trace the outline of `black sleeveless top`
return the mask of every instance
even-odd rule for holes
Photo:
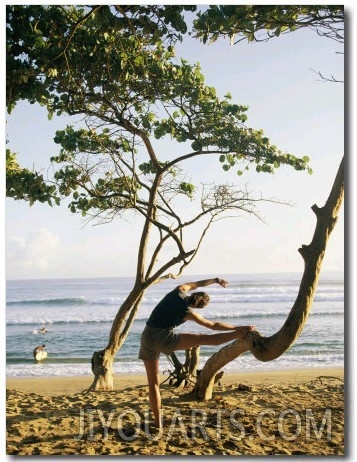
[[[186,293],[176,288],[164,297],[153,310],[146,324],[151,327],[171,329],[185,322],[184,318],[193,311],[189,308]]]

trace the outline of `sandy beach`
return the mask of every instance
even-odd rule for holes
[[[86,392],[93,377],[37,378],[7,378],[7,455],[262,455],[344,455],[344,369],[313,369],[305,370],[231,374],[226,374],[217,386],[210,401],[199,400],[193,396],[190,388],[174,388],[165,383],[161,386],[162,402],[165,426],[161,434],[152,425],[145,377],[140,375],[119,375],[115,377],[115,390],[111,392]]]

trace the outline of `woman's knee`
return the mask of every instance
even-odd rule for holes
[[[215,334],[198,334],[199,337],[198,341],[200,346],[201,345],[212,345]]]

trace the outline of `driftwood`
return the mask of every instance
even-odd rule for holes
[[[199,353],[199,347],[195,348],[185,350],[186,358],[185,363],[181,363],[174,352],[169,355],[168,354],[168,358],[174,368],[173,370],[168,370],[163,372],[168,372],[169,376],[160,384],[163,384],[167,382],[171,385],[178,387],[182,386],[186,387],[191,385],[195,385],[196,381],[202,371],[197,369],[198,365]],[[218,383],[218,385],[222,385],[220,381],[225,372],[221,371],[216,374],[214,379],[214,383]]]
[[[174,352],[167,356],[174,368],[175,369],[167,371],[170,376],[161,383],[163,384],[167,382],[171,385],[173,385],[177,387],[184,386],[184,387],[195,384],[197,376],[197,372],[199,353],[199,346],[194,348],[188,349],[185,352],[185,362],[181,363],[177,356]]]
[[[317,377],[317,381],[318,379],[322,385],[322,382],[323,384],[322,379],[326,379],[337,380],[341,382],[341,383],[345,383],[344,382],[341,378],[333,376],[321,376]]]

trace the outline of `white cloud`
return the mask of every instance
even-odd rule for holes
[[[34,271],[38,270],[43,271],[47,269],[59,251],[59,239],[56,235],[44,228],[33,229],[25,238],[14,236],[7,236],[7,252],[6,256],[7,270],[8,275],[10,275],[18,270],[27,270]]]

